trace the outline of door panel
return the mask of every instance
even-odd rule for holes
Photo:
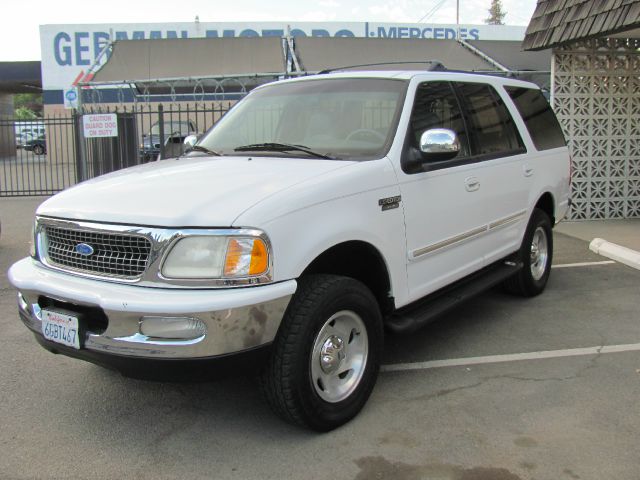
[[[409,298],[415,300],[448,284],[482,267],[484,253],[478,244],[479,240],[485,233],[487,218],[482,199],[484,192],[482,182],[477,190],[470,192],[466,190],[466,179],[472,176],[478,176],[477,165],[473,164],[403,177],[405,181],[400,183],[406,223]]]
[[[457,82],[455,88],[465,113],[472,153],[481,161],[482,185],[484,190],[482,200],[486,209],[487,232],[480,240],[480,249],[484,252],[485,264],[501,259],[519,247],[522,223],[526,222],[527,192],[525,177],[529,169],[525,166],[526,150],[511,115],[499,93],[489,84]]]
[[[485,265],[496,261],[515,251],[520,245],[523,225],[527,220],[527,202],[525,178],[522,172],[522,165],[525,155],[517,155],[483,162],[482,176],[486,194],[483,198],[487,212],[488,230],[481,240],[481,248],[484,253]]]

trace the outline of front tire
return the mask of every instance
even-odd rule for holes
[[[45,153],[45,149],[43,146],[38,144],[33,147],[33,150],[34,154],[38,155],[42,155]]]
[[[370,395],[378,375],[383,339],[382,318],[376,299],[365,285],[351,278],[333,275],[310,275],[300,279],[296,293],[288,308],[273,346],[272,356],[261,377],[261,387],[268,402],[276,414],[290,422],[319,431],[329,431],[347,422],[361,410]]]
[[[543,210],[535,208],[529,221],[519,253],[519,259],[523,264],[523,268],[515,275],[507,280],[505,284],[507,291],[521,296],[530,297],[538,295],[544,291],[550,274],[553,254],[553,240],[551,222],[550,218]]]

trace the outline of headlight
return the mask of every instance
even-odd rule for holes
[[[199,279],[212,278],[243,278],[260,276],[266,274],[269,268],[269,254],[267,246],[261,238],[255,237],[207,236],[206,235],[185,237],[176,242],[164,261],[162,268],[162,275],[167,278]]]

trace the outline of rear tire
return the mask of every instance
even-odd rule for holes
[[[45,148],[41,145],[35,145],[33,148],[33,150],[34,154],[39,155],[43,155],[45,152]]]
[[[544,291],[550,274],[553,254],[553,238],[550,218],[543,210],[535,208],[529,221],[518,256],[524,267],[515,275],[505,281],[504,285],[507,291],[514,294],[526,297],[536,296]]]
[[[311,275],[299,279],[297,290],[285,314],[273,347],[271,358],[261,377],[260,382],[264,396],[276,414],[287,421],[319,431],[329,431],[349,421],[363,408],[374,386],[379,369],[383,340],[382,318],[376,299],[365,285],[351,278],[333,275]]]

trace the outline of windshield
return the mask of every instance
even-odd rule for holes
[[[164,134],[167,136],[176,133],[187,136],[193,130],[190,122],[186,121],[171,121],[165,120],[164,125]],[[160,127],[158,122],[155,122],[151,128],[150,135],[160,135]]]
[[[292,155],[313,158],[323,155],[331,158],[357,160],[379,158],[387,153],[394,135],[408,82],[401,80],[366,78],[324,79],[275,84],[261,88],[253,92],[231,109],[198,143],[207,148],[226,155],[237,155],[240,151],[258,155]],[[282,145],[303,147],[313,153],[291,149],[283,150]]]

